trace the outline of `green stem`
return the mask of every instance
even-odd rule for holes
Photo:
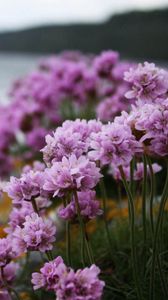
[[[105,180],[101,179],[99,184],[103,202],[103,217],[104,223],[107,239],[109,246],[109,250],[111,253],[112,243],[110,233],[107,220],[107,197],[104,181]]]
[[[135,158],[136,157],[134,157],[131,162],[130,165],[130,185],[129,183],[130,190],[132,195],[134,195],[134,186],[135,184],[134,177],[135,163],[136,165]]]
[[[71,242],[70,227],[70,221],[68,220],[66,220],[66,252],[67,262],[70,267],[72,262],[71,257]],[[71,195],[68,195],[66,200],[65,198],[63,199],[64,207],[65,207],[69,204]]]
[[[85,226],[81,215],[79,203],[78,198],[77,192],[75,191],[74,190],[74,195],[76,207],[79,221],[81,233],[82,241],[84,241],[89,259],[90,264],[93,264],[94,263],[90,249],[89,244],[88,246],[88,241],[85,234]],[[82,260],[83,262],[85,261],[83,250],[82,253]],[[80,246],[83,247],[83,245]]]
[[[34,197],[33,196],[31,200],[33,208],[36,214],[37,213],[39,215],[38,207],[37,206],[36,201]]]
[[[143,299],[142,294],[141,287],[139,283],[138,272],[137,261],[137,257],[135,243],[135,214],[134,203],[132,195],[127,182],[126,179],[122,166],[119,167],[119,168],[123,182],[128,198],[129,206],[130,227],[131,243],[132,264],[136,290],[137,294],[137,298],[138,300],[142,300]]]
[[[150,289],[150,300],[153,300],[154,298],[154,291],[155,273],[155,269],[156,261],[158,254],[158,242],[161,225],[164,211],[165,206],[168,195],[168,161],[167,164],[167,173],[166,180],[161,198],[160,204],[157,221],[156,222],[156,226],[154,234],[153,245],[153,250],[151,266]]]
[[[143,156],[144,172],[143,177],[142,194],[142,214],[143,230],[144,243],[145,257],[146,255],[146,243],[147,237],[146,220],[146,204],[147,188],[147,160],[145,155]]]
[[[71,266],[71,250],[70,252],[71,246],[70,231],[70,223],[67,219],[66,224],[66,245],[67,243],[66,248],[66,252],[68,265]]]
[[[154,237],[154,226],[153,209],[153,204],[155,192],[155,176],[154,174],[152,165],[150,157],[147,157],[147,160],[149,167],[151,182],[150,200],[150,221],[152,236],[152,240]],[[162,268],[160,259],[158,255],[157,256],[157,261],[159,273],[162,286],[163,291],[166,296],[168,297],[167,287],[164,276],[162,272]]]
[[[49,250],[48,249],[45,253],[49,261],[52,261],[53,259],[52,252]]]
[[[86,247],[89,249],[87,251],[89,252],[92,260],[92,262],[94,262],[94,258],[92,249],[90,243],[86,228],[85,226],[85,234],[86,242],[87,240]]]
[[[85,265],[85,237],[82,230],[81,229],[80,227],[80,234],[81,248],[81,259],[83,267],[85,267],[86,263]]]
[[[153,204],[155,192],[155,178],[152,165],[150,157],[147,157],[147,159],[149,167],[150,175],[151,185],[150,200],[150,205],[149,203],[150,207],[149,206],[150,213],[150,222],[152,234],[154,233],[154,225],[153,210]]]

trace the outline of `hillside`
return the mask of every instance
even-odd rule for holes
[[[168,9],[162,10],[144,12],[132,12],[124,14],[116,15],[106,22],[102,24],[87,24],[63,25],[45,26],[27,29],[22,31],[2,33],[0,35],[0,51],[33,52],[45,53],[49,52],[52,53],[67,49],[78,49],[89,52],[98,52],[102,50],[111,48],[120,51],[125,57],[146,58],[164,60],[168,60]]]

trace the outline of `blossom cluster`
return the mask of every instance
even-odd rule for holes
[[[41,288],[48,290],[52,290],[55,292],[57,299],[62,300],[66,299],[69,300],[81,299],[82,300],[100,300],[101,298],[104,285],[104,282],[98,279],[98,276],[101,270],[93,264],[90,268],[86,268],[82,270],[77,270],[76,272],[72,269],[67,267],[64,263],[61,257],[57,257],[55,260],[45,264],[40,270],[40,273],[32,273],[32,281],[35,290]]]
[[[96,195],[95,191],[89,190],[90,191],[80,192],[77,193],[78,199],[81,215],[86,222],[87,220],[88,219],[92,219],[96,217],[97,216],[102,214],[102,210],[100,208],[100,201],[96,200]],[[70,220],[74,222],[77,220],[77,209],[75,203],[74,196],[65,208],[63,205],[59,210],[59,212],[58,212],[60,217],[65,220]]]
[[[147,63],[141,64],[135,69],[131,68],[128,72],[125,73],[125,80],[129,81],[132,85],[132,89],[126,93],[126,97],[136,97],[136,102],[132,107],[129,114],[125,112],[122,112],[121,116],[115,118],[115,121],[120,124],[127,124],[131,129],[136,139],[140,141],[143,145],[144,152],[150,155],[158,157],[163,156],[161,157],[167,156],[168,152],[168,124],[167,120],[168,112],[168,79],[168,72],[165,70],[157,68],[153,63]]]
[[[22,149],[22,156],[23,160],[33,158],[41,148],[45,145],[44,138],[53,129],[61,124],[67,118],[73,119],[82,116],[88,119],[91,116],[96,116],[105,121],[111,120],[124,109],[129,111],[130,105],[130,101],[128,104],[124,95],[130,86],[130,84],[123,80],[124,71],[128,70],[132,64],[121,60],[118,53],[114,51],[105,51],[97,55],[87,55],[77,52],[67,52],[44,59],[39,65],[38,68],[23,78],[15,81],[9,94],[10,99],[9,104],[4,107],[0,107],[0,133],[1,137],[0,146],[0,161],[1,165],[0,176],[8,175],[14,164],[14,159],[10,154],[13,147],[19,154]]]
[[[9,217],[9,225],[6,229],[7,237],[0,240],[0,267],[4,272],[5,280],[11,284],[14,278],[16,268],[12,261],[19,255],[31,251],[38,251],[48,256],[49,262],[44,264],[39,273],[33,273],[32,280],[35,290],[43,288],[47,291],[53,291],[58,299],[76,300],[81,299],[100,300],[103,292],[104,282],[97,278],[101,270],[93,264],[88,268],[80,269],[76,271],[66,265],[60,256],[52,260],[52,251],[56,238],[56,226],[47,213],[47,209],[50,205],[56,216],[56,214],[69,225],[74,223],[83,225],[103,213],[96,193],[98,185],[101,181],[106,171],[112,175],[116,181],[121,180],[121,166],[128,182],[132,179],[139,182],[144,176],[144,165],[142,161],[142,157],[162,158],[168,155],[168,122],[167,71],[158,68],[153,64],[145,63],[131,69],[124,74],[128,85],[121,81],[125,66],[118,62],[118,54],[110,51],[102,54],[98,57],[84,57],[81,63],[81,55],[66,53],[58,58],[54,57],[42,63],[38,72],[17,83],[12,91],[13,105],[17,102],[17,109],[20,109],[20,100],[25,110],[25,115],[17,113],[19,120],[19,124],[17,128],[25,133],[29,141],[36,141],[36,135],[31,136],[32,132],[38,128],[40,135],[46,134],[46,138],[41,145],[37,137],[38,145],[41,149],[43,156],[44,163],[35,161],[33,166],[25,166],[19,178],[12,176],[9,183],[5,184],[4,190],[12,200],[13,207]],[[120,106],[119,110],[123,108],[117,94],[120,90],[122,98],[126,91],[125,106],[128,102],[127,98],[135,100],[129,111],[124,111],[106,124],[101,120],[88,120],[84,119],[66,120],[60,126],[61,115],[55,114],[55,103],[60,113],[61,100],[69,98],[77,110],[85,105],[88,98],[97,95],[98,99],[105,96],[106,91]],[[118,113],[117,111],[111,114],[106,107],[102,107],[102,101],[98,108],[99,113],[104,111],[108,120]],[[154,162],[150,165],[154,173],[159,172],[163,167]],[[45,124],[52,120],[52,126],[42,128],[41,120],[45,117]],[[135,167],[131,175],[130,164],[135,158]],[[113,83],[116,79],[118,90],[113,93]],[[147,165],[147,176],[151,176],[151,168]],[[59,124],[59,125],[52,133],[47,130]],[[103,101],[110,107],[110,98]],[[0,278],[0,285],[3,289],[3,278]],[[61,205],[57,210],[56,205],[62,201]],[[84,246],[88,239],[84,235]],[[6,135],[7,143],[10,136]]]

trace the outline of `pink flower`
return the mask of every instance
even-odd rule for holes
[[[168,74],[165,70],[157,68],[155,64],[146,62],[143,65],[139,64],[137,68],[132,68],[127,72],[125,72],[125,80],[130,83],[131,83],[132,87],[132,89],[125,94],[128,99],[132,98],[136,98],[138,101],[138,103],[146,103],[146,102],[150,103],[155,102],[162,101],[162,99],[166,97],[166,94],[168,90],[168,84],[167,82]]]
[[[84,192],[78,192],[78,200],[82,217],[86,220],[95,218],[97,215],[101,215],[102,214],[102,210],[100,208],[100,202],[95,199],[96,198],[96,194],[95,191],[88,191]],[[59,210],[59,215],[62,219],[75,221],[77,218],[77,211],[74,198],[72,199],[69,204],[65,207],[61,207]]]
[[[5,238],[1,238],[0,241],[0,267],[4,267],[5,266],[15,257],[15,253],[14,248],[12,244],[12,242],[10,238],[11,237],[7,237]]]
[[[105,76],[109,76],[111,73],[112,69],[117,62],[119,58],[119,54],[117,52],[109,50],[110,51],[105,51],[100,54],[100,55],[95,58],[94,62],[94,66],[96,71],[98,75],[103,77]]]
[[[91,136],[91,140],[90,145],[91,150],[88,154],[89,158],[95,161],[100,161],[102,167],[103,166],[112,163],[117,166],[122,165],[128,165],[132,159],[134,155],[142,152],[141,145],[135,138],[131,131],[131,129],[128,125],[124,124],[120,124],[114,121],[113,123],[109,123],[103,126],[101,131],[97,133],[93,133]]]
[[[57,257],[55,260],[45,264],[43,268],[40,269],[40,273],[32,273],[32,282],[34,286],[34,289],[38,289],[43,288],[47,290],[53,290],[56,294],[57,299],[62,300],[66,299],[69,300],[79,300],[77,299],[86,300],[100,300],[103,292],[104,285],[105,285],[103,281],[99,280],[98,276],[101,270],[93,264],[90,268],[86,268],[82,270],[77,270],[76,272],[72,269],[66,267],[61,257]]]
[[[21,204],[23,200],[27,201],[31,201],[32,199],[40,196],[44,196],[47,197],[46,191],[45,193],[43,189],[44,179],[44,173],[40,171],[29,170],[31,171],[24,173],[23,173],[19,179],[15,177],[11,177],[10,181],[6,186],[4,189],[12,199],[13,203],[16,204]]]
[[[84,155],[78,158],[74,155],[72,155],[68,158],[64,157],[63,156],[62,161],[53,163],[51,168],[46,169],[46,180],[44,185],[44,189],[48,191],[52,191],[54,196],[58,195],[60,197],[67,192],[74,190],[83,191],[94,188],[102,176],[99,169],[94,162],[89,161]]]
[[[14,250],[20,253],[28,251],[39,251],[44,252],[52,249],[53,245],[52,245],[55,240],[56,227],[55,226],[50,220],[44,220],[35,213],[33,213],[29,216],[26,216],[25,221],[22,227],[18,226],[16,228],[12,235],[13,245]]]
[[[50,262],[44,264],[44,266],[40,269],[40,273],[33,273],[32,276],[32,284],[34,285],[34,289],[36,290],[41,288],[45,288],[47,290],[53,290],[55,291],[58,286],[58,285],[62,275],[63,277],[66,272],[67,274],[68,269],[65,265],[61,257],[57,257],[57,258]]]
[[[44,160],[49,167],[53,162],[62,160],[64,156],[68,158],[73,154],[75,154],[77,158],[87,153],[89,145],[89,141],[91,132],[96,132],[100,130],[102,123],[98,121],[94,120],[89,121],[76,119],[75,121],[65,121],[62,126],[57,128],[52,137],[51,135],[46,135],[46,146],[42,149],[43,155]]]
[[[77,299],[86,300],[100,300],[102,296],[104,284],[104,282],[98,279],[98,276],[100,272],[100,269],[94,265],[93,264],[90,268],[86,268],[82,270],[77,270],[75,273],[72,269],[64,276],[62,276],[58,287],[56,290],[56,296],[57,296],[59,300],[67,299],[68,300],[79,300]]]
[[[3,269],[3,280],[1,276],[1,271],[0,274],[0,288],[4,288],[4,279],[5,281],[9,286],[12,285],[13,282],[16,276],[16,273],[19,268],[19,265],[17,263],[11,262],[10,263],[6,265]]]

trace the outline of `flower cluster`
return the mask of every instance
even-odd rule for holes
[[[29,251],[39,251],[44,252],[52,249],[53,245],[52,245],[55,240],[56,227],[55,226],[49,219],[46,220],[41,217],[40,217],[35,213],[33,213],[29,216],[25,216],[25,221],[22,225],[22,228],[18,225],[12,234],[13,247],[15,251],[19,253],[23,253]]]
[[[89,154],[90,159],[100,162],[101,166],[108,165],[112,163],[117,166],[124,165],[128,165],[132,159],[134,155],[137,155],[142,152],[141,145],[135,138],[129,126],[125,124],[121,125],[114,121],[113,123],[109,123],[106,125],[102,126],[101,132],[91,134],[91,140],[90,144],[91,150]]]
[[[158,68],[152,63],[145,62],[144,64],[139,64],[137,68],[132,68],[127,72],[125,72],[125,80],[131,84],[132,88],[131,90],[126,93],[126,97],[129,99],[135,98],[141,103],[155,103],[162,102],[163,99],[165,99],[168,91],[168,75],[167,71]]]
[[[93,161],[92,162],[84,156],[80,156],[78,159],[75,155],[71,155],[69,158],[63,157],[61,161],[57,162],[54,162],[51,168],[46,169],[45,176],[46,174],[46,180],[43,188],[49,192],[53,192],[54,196],[58,195],[60,197],[64,196],[67,193],[76,190],[80,191],[84,191],[89,189],[93,189],[99,181],[101,177],[100,170]]]
[[[8,236],[7,238],[1,238],[0,241],[0,267],[4,267],[5,266],[16,256],[15,253],[13,245],[11,240]]]
[[[46,146],[42,150],[43,154],[43,158],[46,164],[50,166],[52,162],[62,160],[63,157],[70,157],[73,153],[78,159],[82,155],[87,153],[89,146],[90,136],[92,132],[97,132],[101,129],[102,123],[98,121],[94,120],[87,121],[85,120],[80,120],[78,119],[74,121],[65,121],[62,126],[57,128],[53,135],[46,135]]]
[[[115,118],[115,122],[121,125],[126,125],[130,127],[132,132],[137,140],[143,144],[143,151],[149,155],[158,156],[167,156],[168,152],[168,128],[167,124],[168,108],[167,91],[168,93],[168,74],[165,70],[157,68],[154,64],[150,64],[146,62],[144,65],[140,64],[136,69],[131,68],[128,72],[125,73],[125,80],[129,81],[132,85],[132,90],[126,93],[126,97],[136,97],[137,101],[132,107],[130,113],[122,112],[121,116]]]
[[[13,160],[10,155],[12,146],[19,154],[22,149],[22,158],[25,160],[29,158],[34,158],[38,151],[45,146],[45,142],[44,137],[59,125],[66,119],[73,119],[82,115],[87,119],[91,116],[96,116],[105,121],[111,120],[124,109],[128,111],[130,107],[124,95],[131,85],[123,80],[123,74],[132,64],[127,62],[121,61],[117,52],[111,51],[106,51],[96,56],[92,55],[87,55],[77,52],[62,53],[43,60],[39,65],[37,69],[23,78],[16,81],[11,88],[9,104],[4,107],[0,107],[0,134],[1,138],[0,145],[0,161],[1,165],[0,176],[8,175],[13,165]],[[108,106],[108,113],[105,112]]]
[[[35,150],[42,149],[44,163],[36,161],[31,166],[27,165],[23,168],[20,178],[12,176],[9,182],[2,188],[12,199],[13,208],[9,216],[9,227],[5,229],[8,237],[0,239],[0,269],[4,271],[0,278],[0,286],[3,292],[3,297],[9,298],[3,285],[3,275],[6,282],[11,285],[15,276],[16,266],[11,260],[17,256],[28,251],[38,251],[46,254],[49,261],[40,269],[40,273],[32,273],[32,281],[35,290],[42,289],[53,292],[58,300],[99,300],[102,296],[104,284],[98,277],[100,270],[97,266],[93,264],[94,259],[85,224],[103,213],[96,193],[98,183],[102,189],[102,176],[111,173],[116,181],[121,181],[122,170],[126,178],[124,185],[129,193],[129,186],[126,182],[132,180],[139,181],[143,179],[145,174],[150,177],[152,168],[154,173],[161,171],[162,167],[154,161],[153,157],[158,156],[163,166],[162,158],[168,156],[168,121],[167,71],[156,68],[154,64],[144,63],[125,72],[125,83],[122,78],[124,71],[128,69],[128,64],[119,62],[118,53],[109,50],[96,57],[85,57],[78,53],[65,53],[41,63],[39,70],[15,84],[11,93],[14,100],[12,105],[14,113],[11,117],[13,127],[25,134],[27,145]],[[67,256],[68,268],[60,256],[52,260],[52,251],[55,242],[56,226],[50,219],[51,214],[56,221],[57,211],[60,218],[66,221]],[[81,260],[84,264],[88,259],[90,267],[75,271],[71,266],[70,235],[73,224],[81,227]],[[66,120],[60,125],[64,117],[60,109],[68,109],[68,114],[73,113],[73,118],[79,113],[81,108],[85,109],[88,104],[96,110],[101,120],[94,119],[89,121],[84,119]],[[8,146],[15,136],[10,130],[0,143],[0,158],[2,152],[8,151]],[[151,189],[150,210],[151,226],[154,221],[151,208],[155,201],[152,197],[154,192],[154,181],[151,175]],[[105,227],[109,244],[111,243],[108,228],[111,224],[106,221],[106,196],[103,200]],[[145,185],[149,182],[145,177],[143,189],[144,195],[148,190]],[[134,202],[130,208],[130,217],[134,217]],[[142,159],[143,155],[147,162],[146,173]],[[134,170],[130,169],[130,162],[135,162]],[[50,129],[59,125],[52,134]],[[132,99],[135,103],[128,102],[125,98]],[[129,107],[118,116],[118,112]],[[51,205],[52,215],[47,209]],[[97,99],[97,107],[92,103]],[[135,231],[131,230],[132,240]],[[107,123],[101,122],[111,120]]]
[[[19,264],[17,263],[11,262],[9,263],[8,264],[4,266],[3,271],[3,277],[2,279],[2,274],[0,271],[0,289],[2,289],[6,287],[3,285],[7,283],[10,287],[15,279],[16,275],[16,274],[19,268]]]
[[[42,197],[46,197],[47,199],[47,194],[44,190],[43,188],[44,182],[44,176],[43,171],[38,171],[31,170],[24,172],[23,171],[21,178],[11,177],[10,181],[6,186],[4,189],[12,199],[14,204],[20,204],[24,201],[30,201],[34,198]]]
[[[97,215],[101,215],[102,214],[102,210],[100,208],[100,203],[99,201],[94,198],[96,198],[96,194],[95,191],[89,190],[90,191],[83,192],[79,192],[77,193],[80,210],[81,215],[87,222],[87,219],[92,219],[96,217]],[[66,220],[70,220],[75,222],[77,219],[77,210],[75,202],[74,197],[73,198],[70,202],[66,207],[61,207],[59,210],[59,215],[62,219]]]
[[[79,299],[84,300],[100,300],[103,292],[104,282],[98,279],[98,276],[100,272],[99,268],[94,265],[93,264],[90,268],[86,268],[82,270],[77,270],[76,272],[72,269],[67,268],[63,261],[61,257],[57,257],[55,260],[45,264],[40,270],[40,273],[32,273],[32,282],[34,286],[34,289],[44,288],[47,290],[52,290],[55,292],[57,299],[61,300],[65,299],[70,300],[75,300]]]

